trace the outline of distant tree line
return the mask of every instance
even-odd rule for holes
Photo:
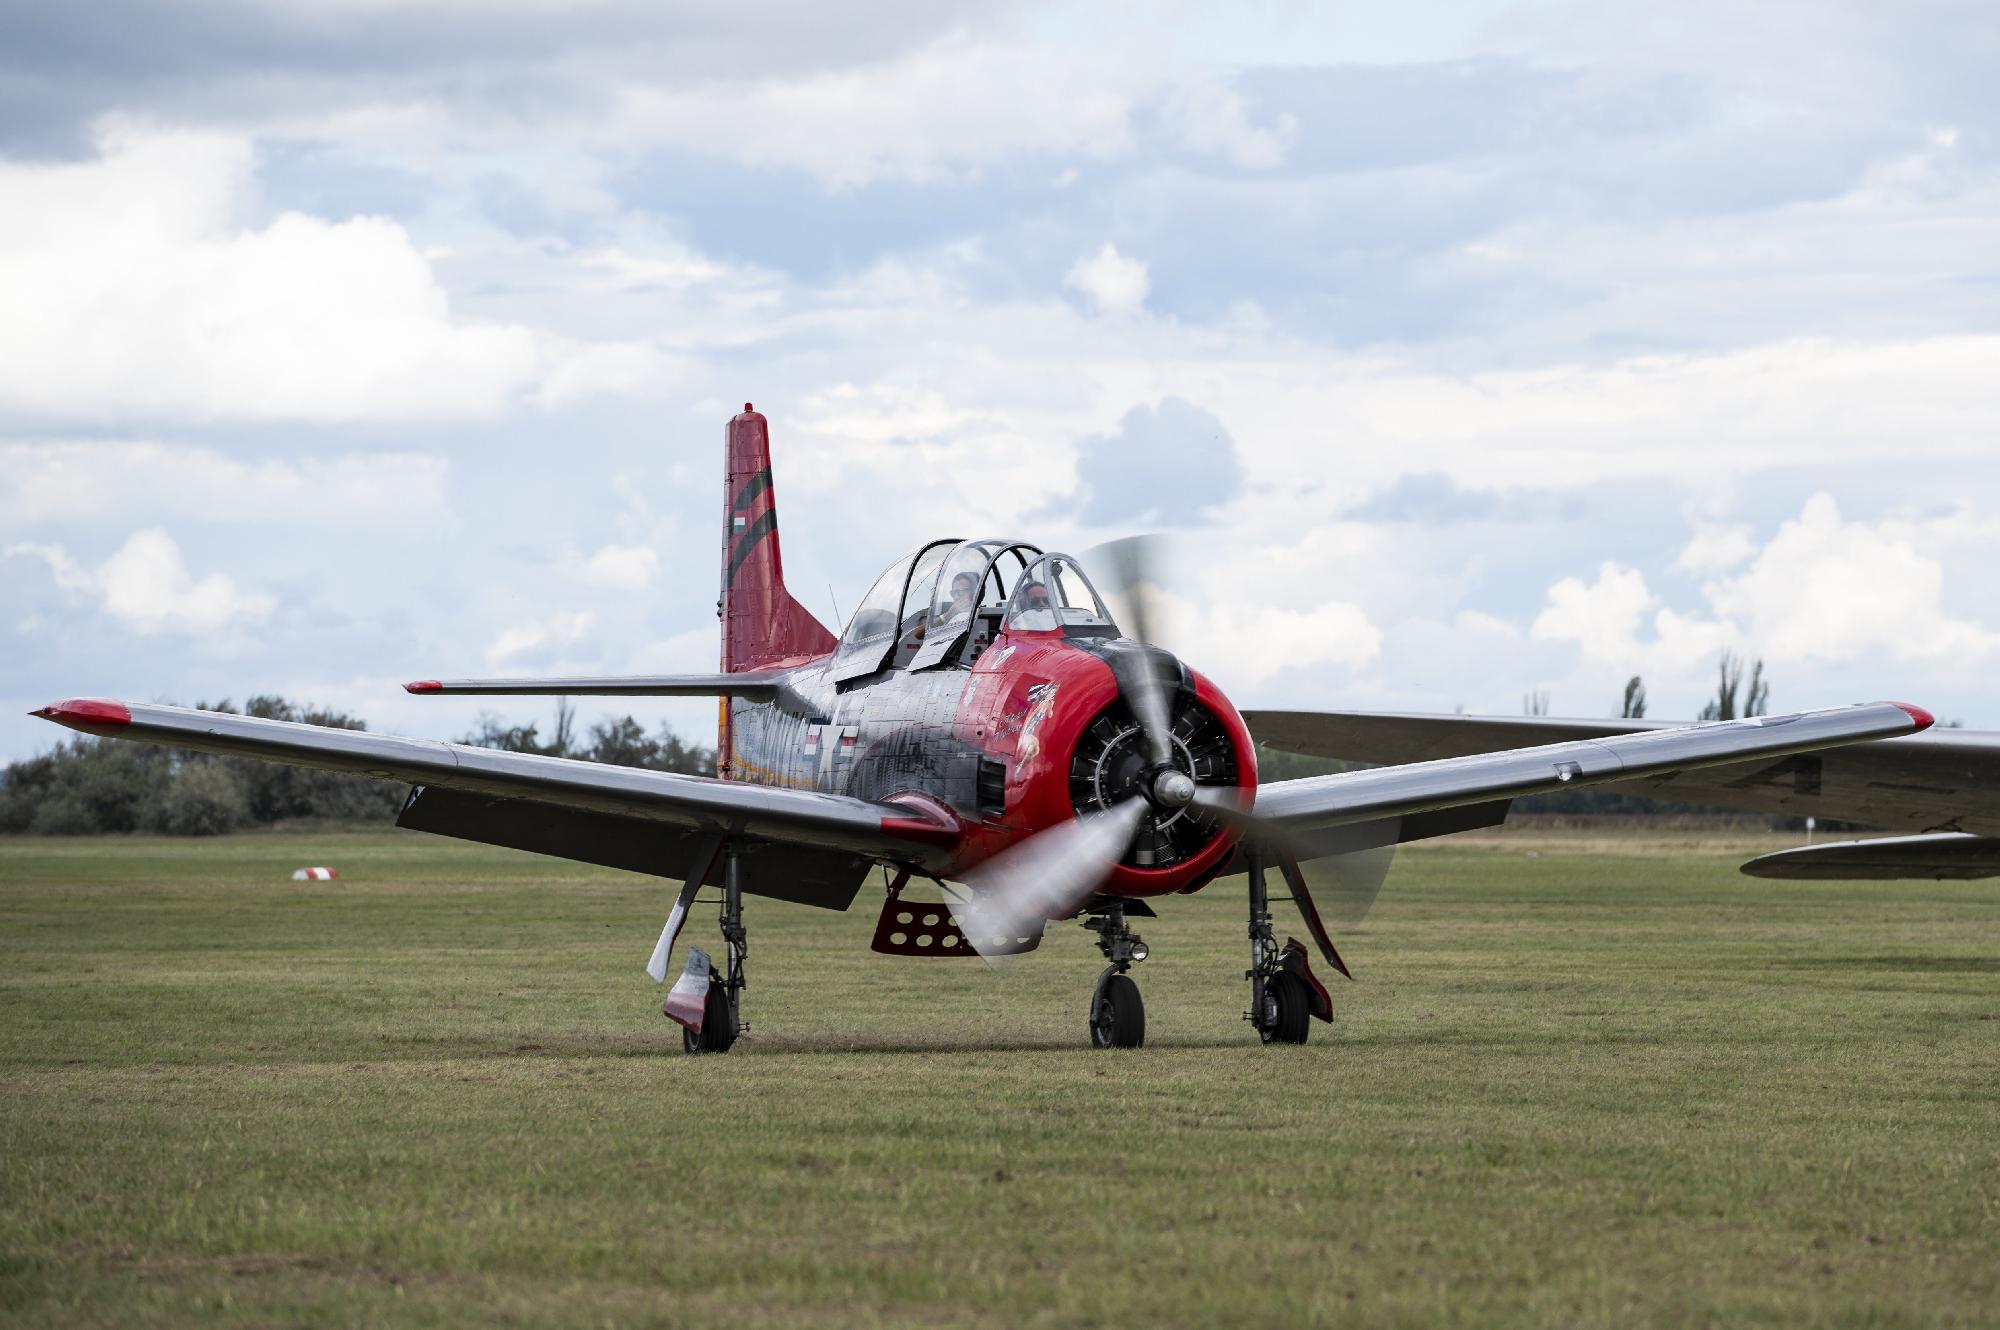
[[[393,819],[408,790],[404,784],[273,763],[77,735],[39,756],[12,764],[0,772],[0,833],[81,834],[144,832],[174,835],[210,835],[294,821],[380,823]],[[713,750],[683,742],[665,725],[652,736],[630,715],[591,726],[587,742],[574,736],[574,712],[565,699],[559,706],[555,734],[543,742],[535,725],[509,727],[485,713],[461,743],[692,774],[714,774]],[[293,704],[279,696],[252,697],[240,715],[365,731],[365,722],[342,712]],[[200,709],[238,714],[227,701]]]
[[[664,723],[650,736],[639,721],[630,715],[592,725],[586,742],[575,737],[574,706],[564,697],[558,703],[553,733],[546,741],[541,738],[538,725],[508,726],[491,713],[480,713],[475,730],[461,737],[460,743],[508,751],[524,752],[684,774],[713,775],[716,769],[714,749],[684,742]]]
[[[163,748],[145,744],[75,736],[43,755],[11,764],[0,777],[0,833],[84,834],[142,831],[178,835],[207,835],[300,818],[378,822],[394,816],[405,788],[369,778]],[[250,699],[240,714],[354,730],[366,729],[363,721],[339,711],[297,706],[277,696],[261,696]],[[200,708],[234,714],[238,710],[227,701]]]

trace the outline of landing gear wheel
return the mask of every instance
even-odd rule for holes
[[[1306,983],[1296,975],[1287,970],[1279,972],[1268,980],[1265,987],[1264,1010],[1260,1015],[1258,1030],[1262,1042],[1304,1045],[1309,1036],[1311,1013],[1311,998]]]
[[[1102,986],[1095,1000],[1090,1025],[1092,1043],[1095,1048],[1137,1048],[1143,1045],[1145,1026],[1144,1004],[1136,983],[1126,974],[1113,974]]]
[[[725,985],[718,977],[712,975],[706,996],[701,1035],[683,1028],[683,1050],[690,1054],[708,1052],[719,1053],[729,1051],[738,1036],[738,1022]]]

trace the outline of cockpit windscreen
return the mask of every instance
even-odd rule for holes
[[[1049,554],[1030,567],[1021,576],[1010,602],[1004,627],[1009,631],[1043,631],[1076,629],[1116,635],[1116,623],[1075,560],[1070,555]]]

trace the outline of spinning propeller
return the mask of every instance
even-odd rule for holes
[[[1300,836],[1253,812],[1254,794],[1238,785],[1202,784],[1175,759],[1186,753],[1175,713],[1177,661],[1155,643],[1163,608],[1158,576],[1160,537],[1142,534],[1093,549],[1084,561],[1100,575],[1103,590],[1119,601],[1121,626],[1139,649],[1107,656],[1146,758],[1144,769],[1121,785],[1132,792],[1096,811],[1083,811],[1020,842],[964,875],[972,896],[954,907],[967,941],[991,961],[992,938],[1010,939],[1039,930],[1048,919],[1070,917],[1092,897],[1129,853],[1149,819],[1200,815],[1226,824],[1289,881],[1310,927],[1330,954],[1331,949],[1295,864],[1304,859],[1322,859],[1315,875],[1333,886],[1330,912],[1351,923],[1366,914],[1387,875],[1397,837],[1393,822]]]

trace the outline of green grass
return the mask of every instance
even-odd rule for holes
[[[1302,1049],[1262,1049],[1243,1022],[1241,882],[1168,903],[1147,932],[1148,1047],[1132,1054],[1085,1048],[1082,1007],[1099,961],[1081,929],[1057,926],[1041,952],[1001,974],[966,961],[895,960],[868,952],[876,888],[845,916],[751,900],[751,1031],[730,1056],[686,1059],[641,969],[670,900],[669,884],[405,834],[330,834],[221,840],[0,840],[0,1320],[11,1325],[1316,1325],[1965,1325],[2000,1323],[2000,889],[1995,883],[1786,885],[1739,877],[1729,846],[1488,839],[1406,852],[1373,916],[1341,941],[1362,982],[1337,985],[1338,1021]],[[332,862],[340,882],[292,884],[290,868]]]

